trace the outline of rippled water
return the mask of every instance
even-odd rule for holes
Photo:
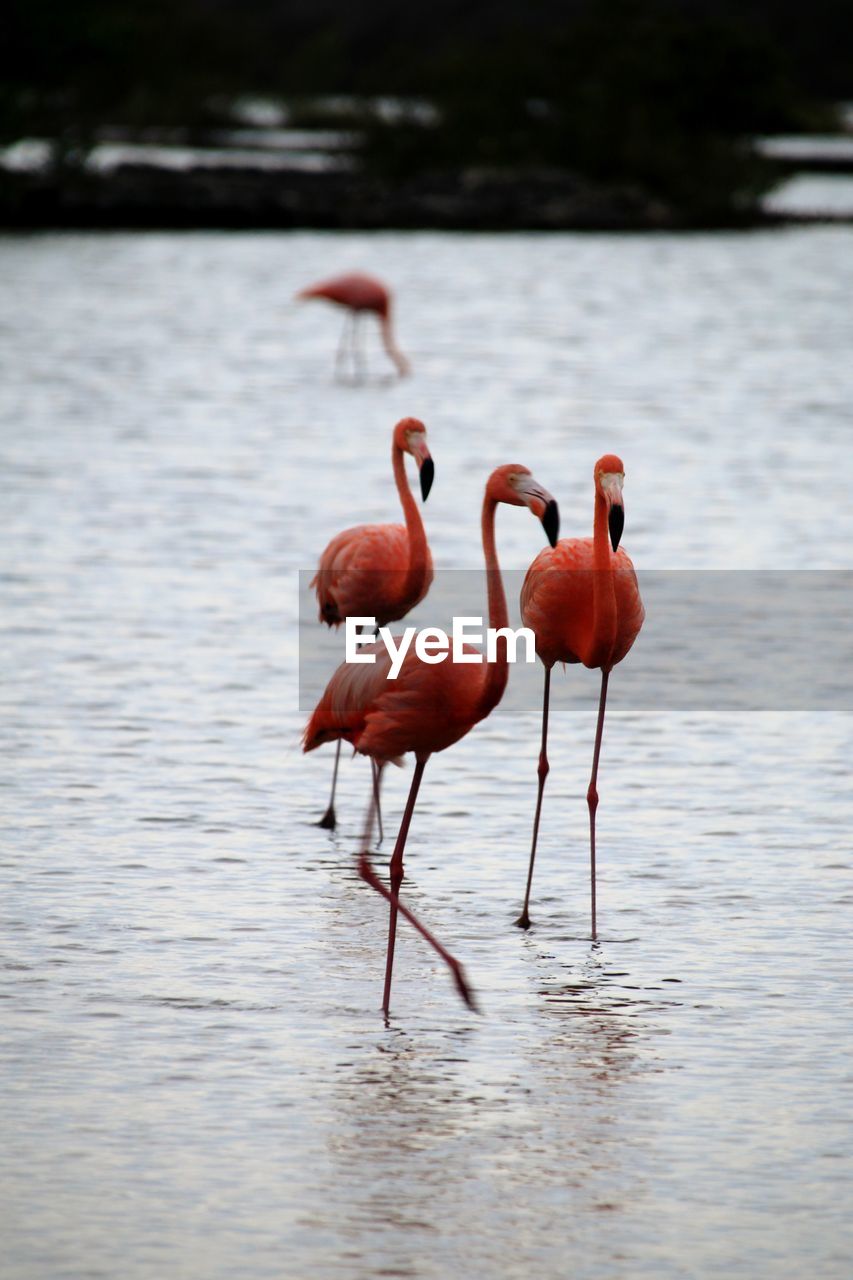
[[[45,236],[1,240],[2,438],[2,977],[0,1198],[5,1273],[12,1277],[591,1277],[847,1277],[850,1257],[850,716],[837,712],[724,713],[713,706],[675,713],[619,705],[619,671],[613,675],[600,785],[600,942],[589,944],[585,793],[594,727],[586,697],[596,676],[573,668],[554,679],[551,763],[530,933],[516,931],[535,789],[539,701],[514,700],[428,768],[407,851],[407,897],[465,964],[484,1009],[479,1018],[461,1007],[445,971],[408,928],[401,928],[391,1024],[379,1015],[386,909],[353,872],[369,772],[362,760],[342,764],[337,834],[312,826],[325,804],[332,754],[299,755],[297,581],[333,532],[356,520],[395,518],[388,454],[391,425],[405,412],[427,421],[437,471],[426,520],[437,563],[476,568],[480,498],[486,473],[500,461],[525,462],[560,500],[564,534],[590,532],[592,462],[607,449],[626,460],[626,544],[639,569],[849,569],[853,231],[818,229],[692,237],[223,235]],[[416,368],[412,380],[390,384],[377,346],[368,387],[334,386],[329,375],[339,319],[329,308],[291,303],[296,287],[340,267],[375,269],[399,289],[399,341]],[[497,541],[506,568],[524,568],[543,540],[527,512],[500,509]],[[386,821],[396,826],[411,769],[386,780]],[[641,668],[643,637],[627,661]]]

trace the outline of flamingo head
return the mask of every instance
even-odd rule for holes
[[[409,417],[399,421],[394,430],[394,447],[411,455],[415,460],[419,469],[422,498],[426,501],[434,479],[434,464],[426,443],[426,428],[420,420]]]
[[[486,488],[486,496],[494,501],[519,506],[526,505],[541,522],[551,546],[555,546],[559,535],[559,510],[556,502],[549,492],[535,480],[528,468],[520,465],[510,464],[498,468],[490,475]]]
[[[609,533],[614,554],[618,549],[624,526],[624,505],[622,492],[624,481],[624,466],[621,459],[615,455],[605,455],[595,463],[594,476],[597,495],[601,495],[607,505]]]

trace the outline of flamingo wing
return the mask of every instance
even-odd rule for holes
[[[374,616],[380,626],[402,617],[426,595],[433,578],[433,568],[429,549],[423,581],[415,584],[412,593],[405,590],[409,558],[408,532],[403,525],[384,524],[356,526],[337,535],[322,552],[317,573],[311,583],[317,594],[320,621],[336,627],[348,617]]]
[[[586,638],[592,631],[592,539],[563,539],[553,548],[546,548],[534,559],[525,577],[520,597],[522,620],[535,632],[537,652],[545,665],[550,667],[557,661],[575,663],[582,661]]]
[[[386,686],[391,660],[385,645],[376,642],[359,647],[360,654],[375,654],[375,662],[371,664],[343,662],[334,672],[310,718],[303,735],[303,750],[307,753],[326,742],[342,738],[354,743],[365,727],[367,715],[376,704]]]
[[[377,655],[374,664],[341,664],[333,675],[306,728],[302,747],[307,752],[328,741],[343,737],[359,751],[381,761],[396,760],[409,751],[421,756],[444,750],[464,736],[485,714],[479,707],[481,690],[485,679],[486,664],[454,664],[449,658],[437,665],[423,663],[410,647],[396,679],[389,679],[391,661],[384,644],[377,642],[360,647],[360,653]],[[466,652],[478,652],[466,644]]]
[[[614,583],[617,601],[618,621],[617,639],[614,648],[612,660],[614,665],[622,660],[631,649],[642,627],[645,617],[645,609],[641,598],[637,576],[632,561],[621,546],[614,558]]]

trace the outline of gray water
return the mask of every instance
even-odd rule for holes
[[[397,518],[388,454],[393,421],[411,413],[427,422],[437,478],[424,515],[437,564],[477,568],[481,487],[494,464],[521,461],[560,499],[564,535],[591,532],[593,461],[606,450],[626,461],[626,545],[639,570],[850,569],[853,230],[816,229],[689,237],[373,235],[50,235],[0,240],[2,387],[2,974],[0,1199],[3,1275],[12,1278],[426,1277],[848,1277],[850,1265],[851,716],[785,706],[735,714],[708,702],[686,712],[619,704],[620,670],[613,674],[599,783],[599,943],[588,941],[587,790],[596,674],[573,667],[553,680],[551,763],[529,933],[517,931],[536,781],[539,696],[512,700],[428,767],[407,850],[406,897],[464,963],[483,1007],[480,1017],[463,1008],[440,961],[402,925],[390,1023],[380,1015],[386,908],[353,867],[369,784],[366,761],[342,763],[336,834],[315,827],[327,797],[332,752],[299,753],[297,582],[333,533],[353,522]],[[412,379],[391,383],[373,334],[368,386],[334,385],[330,373],[340,318],[328,307],[291,302],[297,287],[345,266],[376,270],[397,287],[399,343],[415,365]],[[500,508],[497,543],[506,569],[524,569],[543,542],[527,511]],[[385,823],[397,827],[411,763],[385,781]],[[643,635],[624,666],[642,670]],[[815,618],[815,663],[825,652]]]

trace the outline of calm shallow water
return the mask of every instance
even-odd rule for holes
[[[539,700],[513,701],[428,768],[407,851],[407,897],[464,962],[484,1008],[480,1018],[461,1007],[442,966],[402,927],[390,1026],[380,1019],[385,907],[353,873],[369,773],[363,760],[342,765],[337,834],[312,826],[325,804],[332,754],[299,755],[297,581],[333,532],[357,520],[396,518],[387,449],[394,420],[412,412],[428,423],[437,479],[424,515],[437,563],[476,568],[481,487],[492,465],[522,461],[559,497],[565,535],[591,530],[591,464],[606,449],[626,460],[626,547],[642,569],[849,569],[853,231],[837,228],[693,237],[219,235],[53,236],[2,239],[2,730],[3,844],[0,1223],[9,1277],[529,1277],[847,1277],[850,1237],[850,716],[784,708],[738,715],[708,707],[679,712],[621,707],[614,674],[600,785],[600,943],[588,943],[585,793],[594,726],[586,700],[596,676],[574,669],[554,680],[551,763],[530,933],[516,931],[534,797]],[[416,366],[412,380],[390,384],[377,348],[368,387],[334,386],[329,373],[340,320],[330,309],[291,304],[297,286],[353,265],[376,270],[399,288],[399,341]],[[527,513],[500,509],[497,541],[506,568],[523,569],[542,543]],[[386,818],[396,827],[411,767],[386,781]]]

